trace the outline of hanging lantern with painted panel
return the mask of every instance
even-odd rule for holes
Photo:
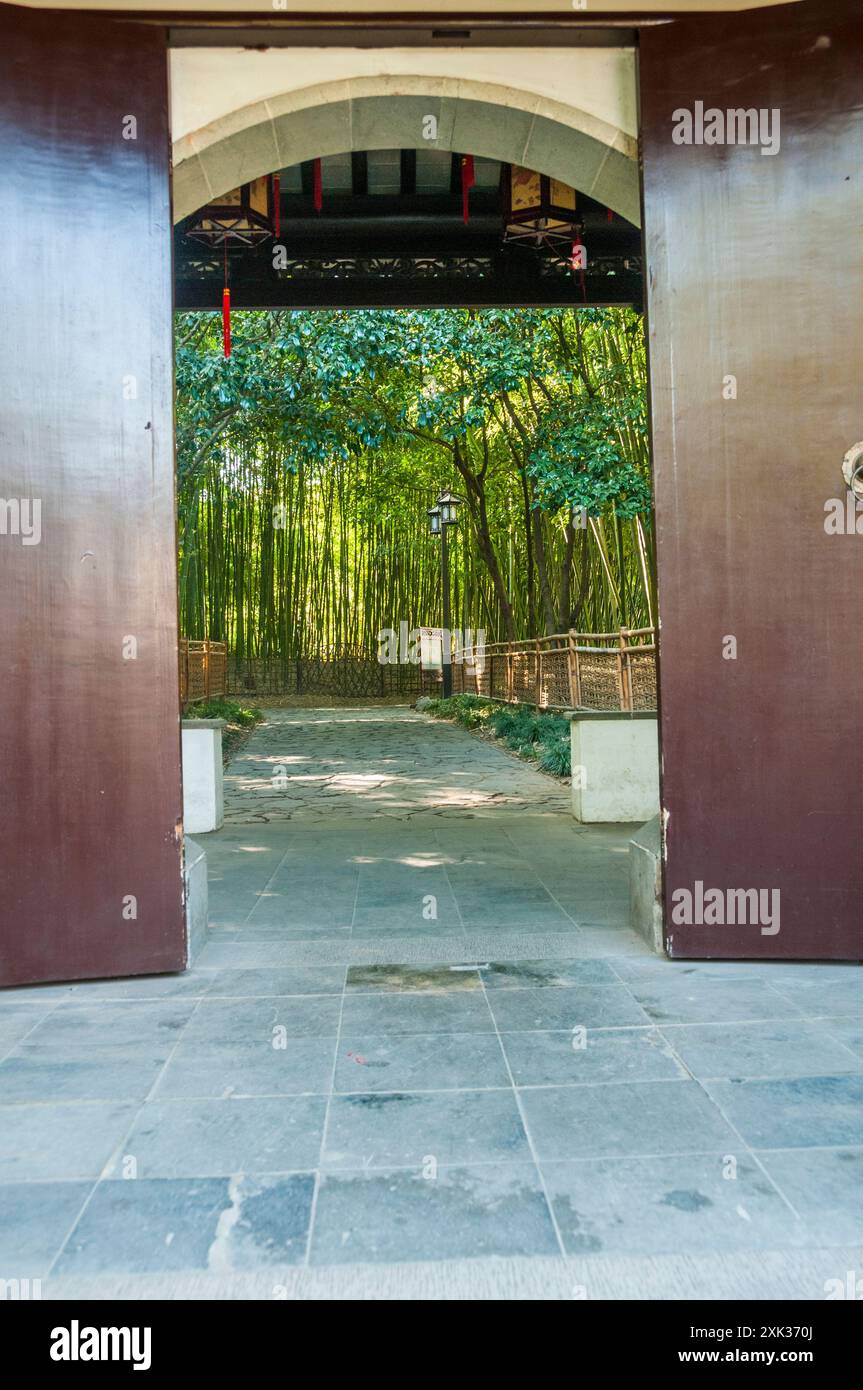
[[[504,241],[550,251],[561,258],[570,259],[573,242],[580,232],[575,189],[556,179],[521,166],[503,164],[502,169],[502,188],[504,223]]]
[[[188,236],[212,248],[221,248],[223,252],[224,281],[222,307],[223,352],[226,359],[231,357],[231,292],[229,284],[228,247],[254,247],[279,232],[279,176],[263,176],[225,194],[198,211],[185,228]]]
[[[198,211],[186,229],[187,235],[212,247],[227,245],[253,246],[275,234],[276,212],[273,179],[269,176],[263,176],[225,194]]]

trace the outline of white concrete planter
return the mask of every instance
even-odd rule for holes
[[[222,753],[222,734],[224,720],[182,720],[183,826],[187,833],[204,833],[220,828],[224,820]]]
[[[658,725],[656,715],[624,714],[597,714],[576,712],[571,715],[572,811],[575,818],[582,823],[606,823],[645,822],[659,813]]]

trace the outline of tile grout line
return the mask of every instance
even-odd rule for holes
[[[561,1256],[566,1261],[568,1257],[553,1205],[550,1199],[544,1174],[541,1167],[533,1138],[524,1110],[518,1088],[515,1083],[510,1064],[489,998],[484,979],[480,970],[480,984],[490,1015],[495,1026],[495,1031],[512,1090],[513,1095],[522,1126],[524,1130],[531,1156]]]
[[[194,1007],[180,1030],[177,1038],[167,1057],[159,1070],[146,1095],[134,1110],[127,1128],[106,1159],[89,1193],[57,1252],[51,1262],[47,1278],[52,1276],[54,1268],[63,1255],[70,1240],[85,1214],[97,1190],[105,1179],[106,1172],[113,1166],[116,1158],[128,1141],[141,1114],[150,1100],[157,1085],[175,1052],[186,1029],[202,1003],[202,997],[196,999]],[[130,1181],[137,1181],[137,1177]]]
[[[323,1162],[328,1134],[330,1113],[335,1087],[336,1073],[340,1056],[342,1025],[344,1005],[347,994],[347,979],[349,967],[346,963],[344,967],[344,975],[329,1090],[327,1095],[317,1164],[314,1176],[314,1187],[309,1215],[309,1226],[306,1247],[302,1263],[303,1267],[309,1268],[321,1184],[324,1175]],[[356,894],[360,891],[358,874]],[[354,911],[357,906],[355,897]]]

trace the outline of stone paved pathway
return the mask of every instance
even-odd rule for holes
[[[563,789],[472,735],[401,710],[278,711],[228,771],[229,824],[207,838],[212,931],[193,969],[181,976],[6,991],[0,998],[0,1278],[42,1278],[43,1297],[316,1298],[824,1298],[826,1281],[863,1269],[863,975],[856,966],[669,962],[652,956],[627,926],[626,827],[576,827]],[[271,785],[283,765],[287,785]]]
[[[466,740],[463,731],[448,723],[433,720],[406,707],[381,706],[317,710],[269,710],[266,725],[257,729],[230,767],[225,780],[225,821],[238,823],[382,816],[405,821],[424,813],[463,816],[466,812],[541,811],[567,812],[569,805],[568,789],[476,736]]]

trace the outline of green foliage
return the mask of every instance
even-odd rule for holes
[[[191,704],[183,715],[183,719],[223,719],[229,724],[250,727],[264,720],[264,715],[259,709],[242,705],[236,701],[225,698],[216,698]]]
[[[461,694],[445,699],[433,699],[424,711],[436,718],[450,719],[468,729],[485,728],[521,758],[536,762],[540,769],[557,777],[564,778],[571,775],[570,728],[568,720],[553,713],[538,712],[533,706],[501,704],[476,696]]]
[[[178,315],[176,360],[182,623],[186,635],[223,638],[241,655],[314,655],[333,650],[372,652],[379,627],[440,622],[438,544],[427,535],[426,510],[440,485],[450,485],[465,501],[451,556],[451,604],[454,626],[485,629],[489,640],[560,631],[571,625],[582,631],[652,625],[655,608],[645,396],[645,357],[642,318],[625,309],[243,311],[234,315],[232,358],[223,359],[218,314]],[[288,531],[273,534],[275,506],[285,507]],[[590,526],[579,533],[572,516],[584,510]]]
[[[568,726],[566,733],[542,744],[538,760],[538,765],[541,770],[555,776],[563,778],[571,776],[571,744]]]

